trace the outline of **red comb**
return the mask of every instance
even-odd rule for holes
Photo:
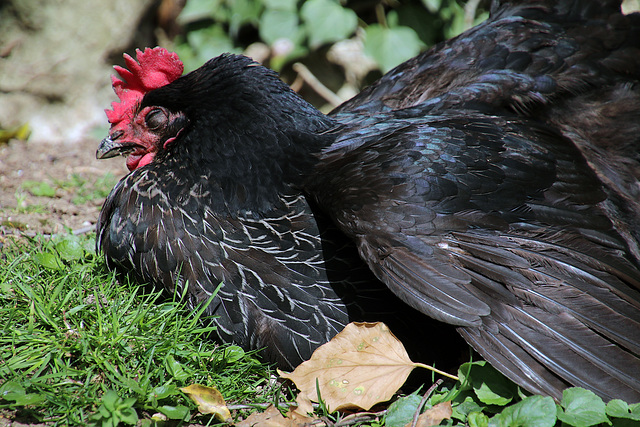
[[[156,89],[172,82],[182,75],[184,67],[177,54],[168,52],[165,48],[157,47],[155,48],[145,48],[144,52],[136,49],[136,59],[124,53],[125,61],[127,68],[116,66],[114,68],[121,78],[112,75],[112,85],[121,102],[112,102],[112,110],[105,110],[109,122],[113,125],[133,116],[134,107],[148,91]]]

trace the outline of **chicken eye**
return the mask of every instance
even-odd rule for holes
[[[153,109],[146,115],[145,120],[146,125],[152,130],[156,130],[164,126],[168,122],[168,117],[166,113],[161,109]]]

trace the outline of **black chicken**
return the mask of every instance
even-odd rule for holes
[[[568,384],[591,389],[604,398],[640,401],[640,275],[638,178],[640,130],[640,15],[622,16],[616,1],[540,1],[495,5],[489,21],[405,63],[326,117],[300,98],[271,71],[242,56],[222,55],[183,77],[178,57],[158,48],[138,53],[138,63],[130,57],[113,84],[122,102],[107,113],[113,129],[97,150],[99,159],[125,153],[131,173],[119,182],[105,202],[98,224],[98,245],[111,267],[134,272],[143,280],[172,292],[187,287],[193,305],[206,300],[223,283],[206,313],[216,315],[221,337],[249,348],[266,347],[266,357],[287,367],[298,363],[352,320],[406,321],[416,333],[431,320],[422,315],[416,328],[415,312],[454,325],[465,340],[494,366],[529,391],[559,397]]]

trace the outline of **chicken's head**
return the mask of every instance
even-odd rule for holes
[[[112,76],[113,89],[121,101],[112,103],[112,110],[104,110],[111,125],[109,136],[101,142],[96,154],[99,159],[122,155],[127,155],[126,164],[130,171],[150,163],[160,147],[165,147],[174,139],[180,129],[173,125],[182,115],[160,107],[150,106],[142,107],[141,102],[146,93],[171,83],[180,77],[183,71],[183,64],[175,53],[171,53],[163,48],[136,50],[136,60],[125,53],[124,57],[128,69],[118,66],[114,67],[120,77]]]

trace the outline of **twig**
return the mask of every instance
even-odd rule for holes
[[[412,420],[411,427],[416,427],[422,408],[433,393],[443,382],[443,379],[438,379],[427,391],[421,400],[420,404],[419,404]]]
[[[87,225],[87,226],[72,230],[72,234],[75,235],[85,234],[89,232],[95,231],[96,227],[95,224],[90,224],[92,225]]]
[[[15,232],[12,230],[8,230],[3,228],[0,232],[0,235],[11,236],[16,236],[30,238],[34,238],[40,236],[47,239],[55,237],[61,235],[67,234],[66,232],[62,233],[47,234],[45,233],[28,232],[20,231]],[[85,234],[90,232],[95,231],[95,224],[91,224],[77,229],[71,230],[72,235],[78,235]]]
[[[477,9],[481,0],[470,0],[465,4],[464,11],[464,30],[470,29],[473,25],[474,20],[476,15]]]
[[[301,63],[295,63],[293,66],[294,71],[296,71],[303,79],[307,83],[321,96],[327,101],[335,107],[341,104],[343,100],[337,95],[320,82],[306,66]]]
[[[245,404],[229,405],[227,406],[229,410],[238,410],[255,409],[257,408],[262,409],[266,409],[270,406],[276,406],[277,408],[288,409],[296,404],[295,402],[278,402],[277,405],[270,403],[265,403]]]
[[[387,411],[384,410],[379,412],[365,412],[355,413],[347,416],[337,423],[335,427],[344,427],[352,425],[363,422],[370,421],[377,419],[385,415]]]

